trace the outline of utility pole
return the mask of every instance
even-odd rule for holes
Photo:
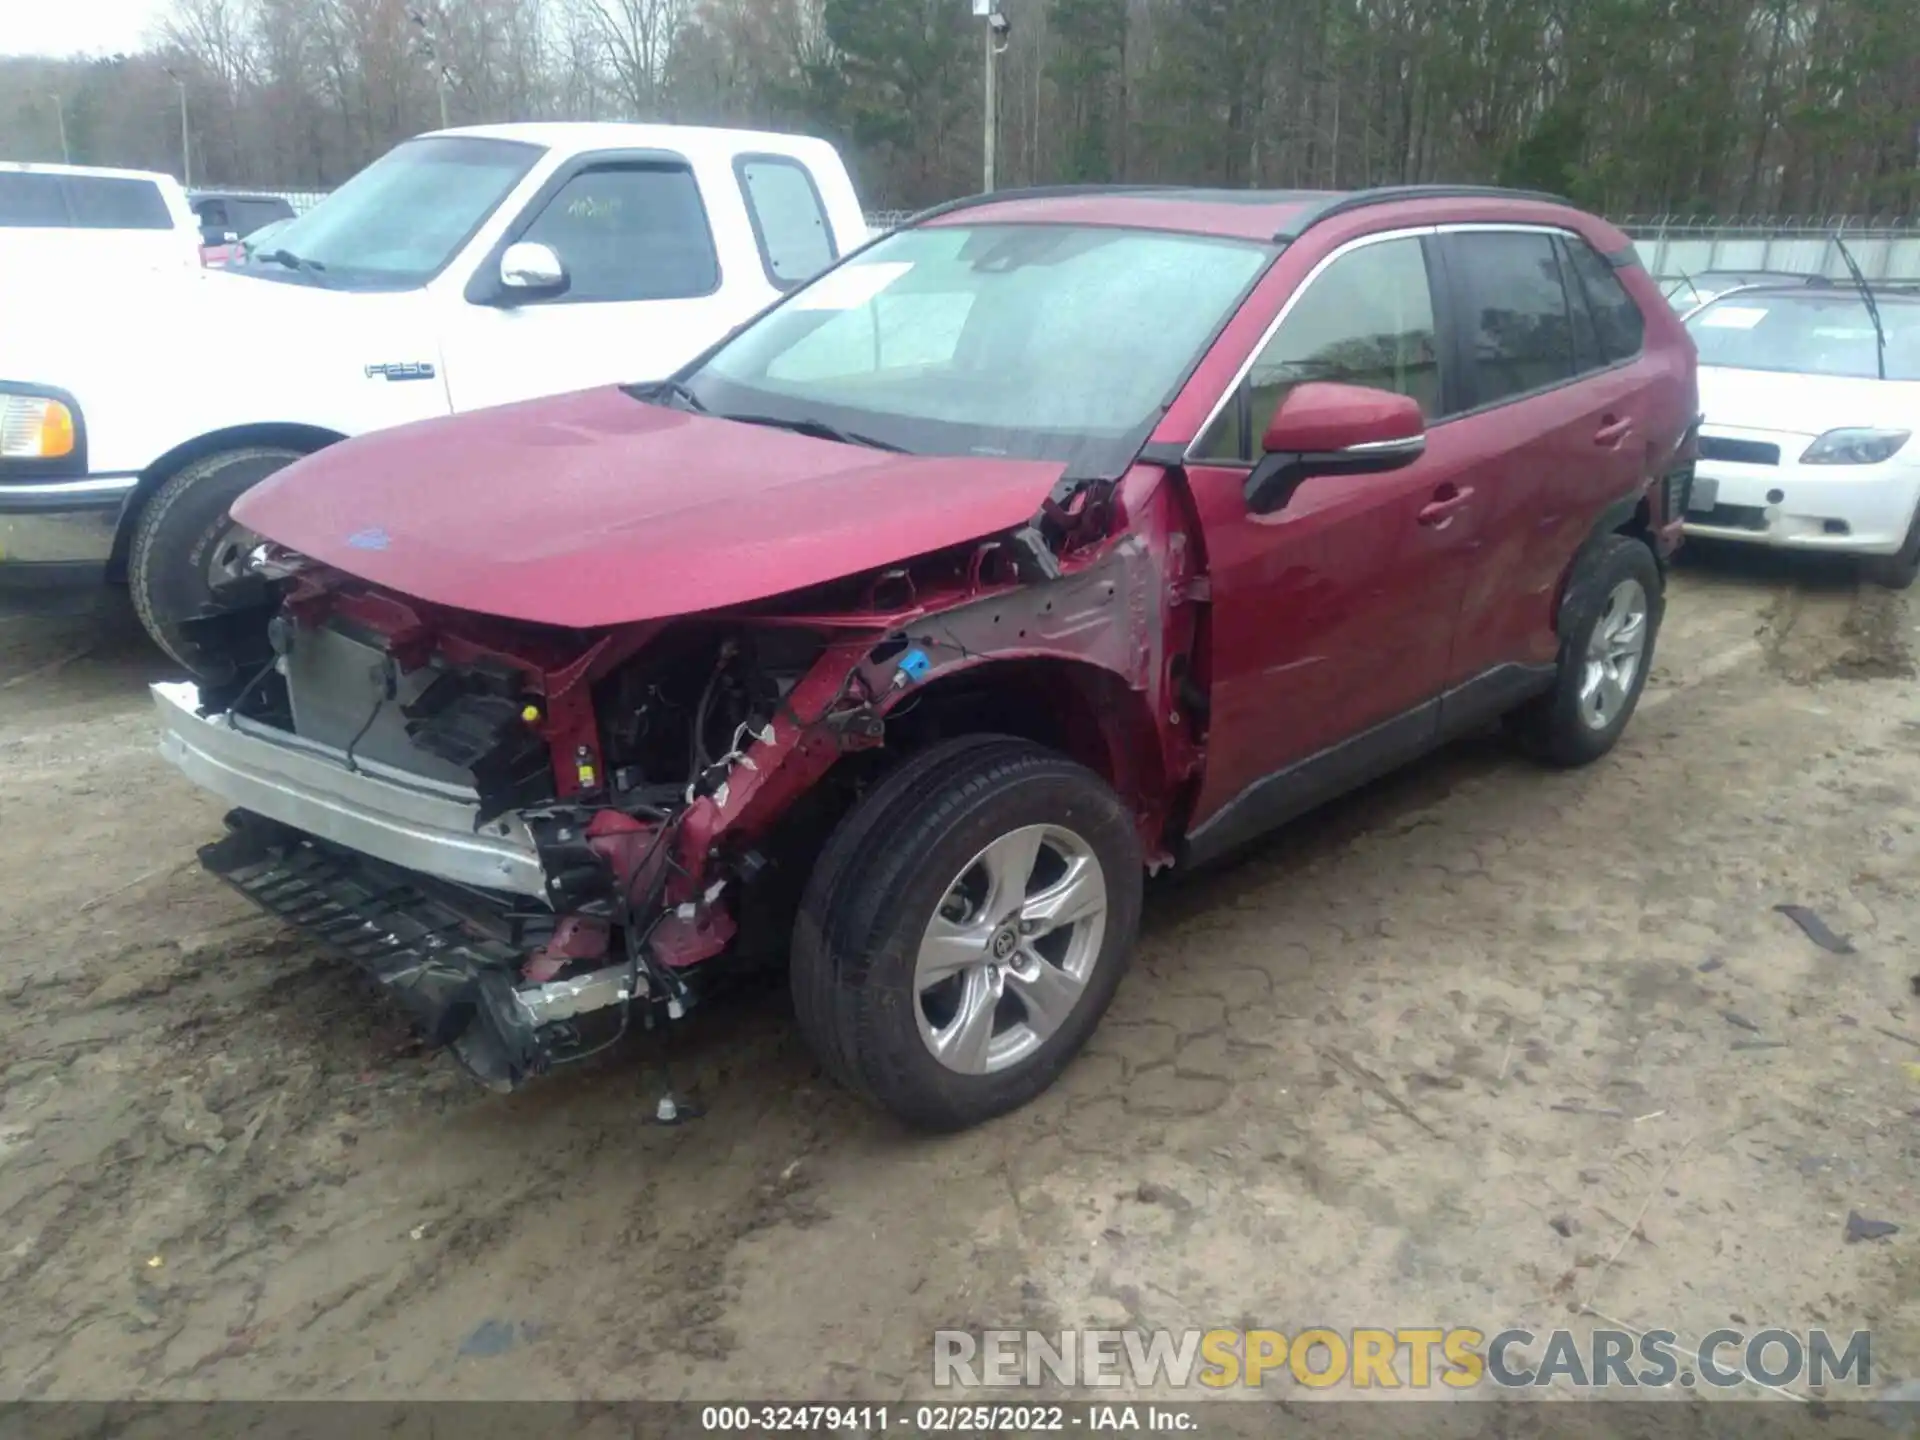
[[[56,93],[48,96],[55,111],[62,158],[62,163],[71,164],[71,158],[64,118],[64,108],[61,96]]]
[[[192,183],[191,157],[186,83],[182,77],[171,68],[165,68],[165,72],[173,81],[177,88],[179,107],[183,187],[190,188]]]
[[[983,102],[983,193],[991,193],[996,187],[997,127],[997,58],[1007,47],[1011,24],[998,5],[998,0],[972,0],[974,16],[987,20],[985,36]]]
[[[434,31],[427,16],[417,10],[409,12],[409,20],[420,32],[420,43],[433,70],[439,110],[440,128],[444,130],[450,128],[447,86],[447,68],[440,54]]]
[[[996,185],[995,165],[997,150],[997,68],[994,36],[990,26],[986,32],[985,55],[984,104],[985,114],[984,123],[983,192],[993,192]]]

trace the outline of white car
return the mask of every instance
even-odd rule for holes
[[[247,567],[253,539],[226,518],[234,499],[272,472],[342,438],[406,422],[608,383],[660,380],[868,237],[854,189],[837,152],[824,140],[757,132],[630,124],[550,122],[439,131],[404,142],[250,252],[245,266],[193,270],[170,284],[100,272],[80,287],[50,282],[14,297],[0,333],[0,599],[45,609],[123,582],[157,643],[187,668],[201,672],[225,622],[256,580]]]
[[[1700,427],[1698,460],[1685,525],[1688,536],[1861,556],[1872,578],[1904,589],[1920,574],[1920,397],[1920,287],[1872,286],[1867,295],[1846,281],[1743,288],[1703,305],[1685,323],[1699,350]]]
[[[1820,278],[1809,273],[1759,270],[1707,270],[1695,275],[1682,275],[1666,283],[1669,305],[1683,317],[1698,307],[1735,289],[1748,286],[1787,283],[1806,283]]]
[[[200,267],[198,222],[178,181],[160,172],[0,161],[0,286],[41,287],[54,274],[111,267],[114,271],[196,270]]]

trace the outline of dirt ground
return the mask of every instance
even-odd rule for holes
[[[930,1332],[942,1327],[1418,1325],[1670,1327],[1690,1343],[1717,1326],[1872,1328],[1876,1382],[1920,1376],[1920,702],[1907,602],[1822,568],[1708,557],[1678,575],[1652,687],[1619,752],[1581,774],[1543,773],[1490,739],[1462,745],[1298,825],[1231,867],[1151,887],[1141,954],[1104,1026],[1059,1087],[1023,1113],[959,1138],[916,1138],[832,1088],[809,1063],[777,993],[709,1008],[666,1058],[705,1116],[675,1129],[653,1125],[659,1054],[646,1044],[507,1098],[480,1092],[443,1057],[422,1056],[347,967],[257,915],[193,862],[221,813],[156,758],[144,684],[166,671],[128,623],[0,623],[0,1397],[906,1398],[930,1393]],[[1808,905],[1858,947],[1843,957],[1817,947],[1773,906]],[[1848,1211],[1901,1225],[1890,1239],[1846,1243]]]

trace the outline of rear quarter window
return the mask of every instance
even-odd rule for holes
[[[820,194],[809,170],[800,162],[787,156],[744,156],[736,161],[736,170],[768,278],[777,288],[792,289],[826,268],[837,258],[837,249]]]

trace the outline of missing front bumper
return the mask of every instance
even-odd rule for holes
[[[395,999],[432,1043],[444,1046],[480,1082],[502,1091],[597,1048],[624,1020],[625,1008],[645,1002],[645,984],[625,965],[547,983],[520,983],[528,945],[514,942],[515,917],[508,904],[440,887],[428,879],[239,810],[228,816],[229,834],[199,851],[202,864],[264,908],[344,953]]]
[[[349,762],[343,750],[248,720],[200,713],[200,691],[190,683],[158,683],[150,687],[161,722],[161,754],[199,786],[252,813],[389,864],[453,883],[543,899],[548,893],[547,875],[530,831],[516,815],[481,824],[478,794],[471,788],[404,772],[371,760]]]

